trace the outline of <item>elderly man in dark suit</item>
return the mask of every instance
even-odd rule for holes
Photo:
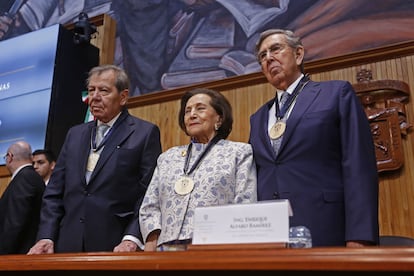
[[[6,166],[12,175],[11,180],[0,199],[0,254],[25,254],[34,243],[36,239],[36,234],[39,221],[40,208],[45,187],[43,180],[40,176],[34,169],[32,165],[32,152],[31,147],[26,141],[18,141],[10,146],[4,156],[6,162]]]
[[[304,225],[311,230],[313,246],[346,246],[353,247],[377,244],[379,231],[378,220],[378,179],[374,147],[368,119],[350,83],[345,81],[314,82],[304,76],[302,68],[305,51],[301,41],[295,34],[287,30],[270,29],[262,33],[256,48],[258,60],[267,79],[276,89],[275,98],[266,103],[250,118],[251,129],[249,141],[252,145],[258,172],[258,200],[289,199],[293,212],[290,222],[291,226]]]
[[[140,204],[153,173],[161,149],[159,128],[153,124],[130,115],[126,108],[129,90],[129,80],[124,70],[112,65],[103,65],[92,69],[87,80],[89,107],[96,121],[75,126],[69,130],[52,175],[45,191],[38,234],[38,241],[27,254],[37,254],[58,252],[135,251],[140,244],[140,237],[138,221],[138,212]]]

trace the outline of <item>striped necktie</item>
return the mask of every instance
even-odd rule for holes
[[[282,109],[282,108],[286,102],[289,97],[289,92],[288,94],[285,90],[285,92],[283,92],[280,98],[279,103],[279,108]]]
[[[96,145],[99,146],[102,141],[104,137],[105,132],[108,130],[109,126],[105,124],[102,124],[98,126],[96,136]]]

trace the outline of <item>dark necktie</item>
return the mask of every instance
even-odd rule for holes
[[[289,93],[287,93],[286,91],[282,93],[279,103],[279,107],[281,110],[289,97]]]
[[[283,136],[283,135],[278,138],[273,140],[272,139],[273,148],[277,156],[282,140]],[[282,110],[284,105],[289,97],[289,94],[287,92],[283,92],[280,99],[279,104],[279,109]]]

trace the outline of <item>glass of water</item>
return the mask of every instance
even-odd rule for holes
[[[311,248],[312,246],[312,239],[310,231],[307,227],[303,226],[295,226],[289,228],[289,248]]]

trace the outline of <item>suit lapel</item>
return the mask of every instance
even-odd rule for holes
[[[265,146],[266,144],[267,150],[266,150],[267,152],[270,148],[270,152],[274,152],[271,140],[270,139],[268,133],[268,127],[269,115],[269,111],[274,102],[274,100],[272,99],[266,103],[267,108],[266,108],[265,112],[262,113],[262,118],[259,119],[264,123],[260,124],[262,129],[259,131],[261,137],[260,138],[262,141]]]
[[[311,81],[305,87],[299,94],[296,101],[295,105],[287,121],[288,126],[284,134],[282,142],[280,147],[278,157],[282,153],[284,148],[286,144],[292,136],[293,132],[307,110],[315,99],[319,92],[318,84]]]
[[[80,140],[82,142],[78,143],[80,144],[79,153],[80,154],[79,165],[81,167],[79,171],[83,171],[86,172],[87,163],[91,148],[91,143],[92,129],[94,128],[95,124],[94,122],[89,122],[87,128],[85,129],[87,130],[82,132]],[[82,177],[82,182],[86,185],[86,181],[85,177]],[[86,141],[88,142],[83,142]]]
[[[128,113],[125,109],[123,112],[115,123],[111,132],[110,136],[107,141],[100,155],[99,159],[93,172],[90,179],[89,183],[91,183],[94,177],[98,174],[115,150],[122,145],[127,138],[132,134],[133,128],[129,127],[133,122],[128,119]]]
[[[271,141],[268,135],[268,129],[269,111],[274,102],[273,98],[267,102],[262,108],[258,110],[257,115],[257,116],[253,125],[257,126],[258,129],[252,130],[257,136],[259,145],[263,145],[263,154],[268,155],[267,158],[271,159],[275,159],[276,158],[272,145]]]

